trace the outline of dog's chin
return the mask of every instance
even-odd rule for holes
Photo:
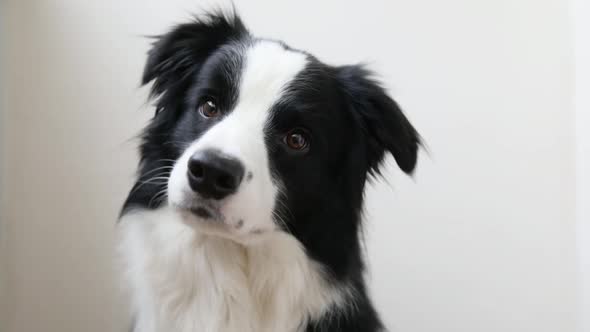
[[[256,230],[252,231],[247,231],[243,219],[232,217],[227,215],[216,205],[203,200],[203,201],[196,200],[190,204],[170,201],[169,203],[179,214],[183,222],[201,234],[205,235],[218,237],[231,240],[238,243],[246,245],[257,243],[263,239],[270,232],[265,232]]]

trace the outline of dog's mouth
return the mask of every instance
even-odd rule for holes
[[[225,218],[218,207],[212,204],[205,202],[199,202],[194,204],[174,204],[176,208],[182,211],[187,212],[201,220],[205,221],[216,222],[224,222]]]
[[[206,220],[217,221],[222,221],[225,219],[223,215],[219,210],[219,209],[214,207],[202,204],[189,208],[189,211],[193,214],[198,217]]]

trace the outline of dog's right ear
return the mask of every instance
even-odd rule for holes
[[[151,97],[159,97],[163,99],[175,98],[177,94],[183,93],[182,88],[186,88],[203,63],[217,48],[231,41],[240,39],[248,35],[248,31],[238,16],[234,12],[226,13],[220,11],[203,14],[191,22],[178,25],[169,32],[157,37],[151,49],[148,53],[148,59],[143,72],[142,85],[154,81],[151,91]],[[157,112],[161,110],[159,106]],[[167,104],[163,102],[158,104]]]
[[[401,170],[408,174],[412,173],[416,165],[420,143],[420,136],[406,117],[396,102],[390,97],[382,86],[373,78],[370,71],[359,65],[339,67],[337,76],[347,96],[354,114],[359,120],[366,134],[367,142],[367,154],[370,175],[380,174],[380,168],[386,151],[391,153]]]

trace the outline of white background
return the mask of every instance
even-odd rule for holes
[[[422,153],[414,179],[407,178],[390,163],[386,183],[380,182],[367,191],[367,242],[371,287],[377,307],[391,331],[410,332],[565,332],[582,331],[587,312],[582,295],[584,278],[589,277],[587,244],[583,240],[588,233],[588,108],[588,50],[583,31],[590,15],[582,0],[507,0],[321,1],[235,1],[245,21],[255,34],[286,40],[290,45],[307,50],[330,63],[370,62],[426,140],[429,153]],[[141,36],[159,33],[207,4],[198,1],[112,0],[93,1],[5,0],[2,4],[2,77],[1,160],[0,332],[125,331],[127,316],[114,262],[114,223],[121,203],[131,184],[136,161],[134,136],[153,112],[145,101],[146,90],[137,88],[149,41]]]
[[[572,11],[574,20],[576,67],[576,77],[575,96],[576,116],[577,176],[576,180],[577,190],[578,249],[580,266],[580,280],[579,313],[580,317],[579,330],[585,332],[590,331],[590,37],[590,0],[577,0],[573,2]]]

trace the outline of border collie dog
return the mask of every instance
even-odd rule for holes
[[[135,332],[251,332],[380,331],[384,328],[369,299],[363,278],[363,253],[360,236],[364,187],[369,177],[379,175],[379,168],[387,152],[392,154],[401,170],[409,174],[415,167],[420,138],[395,102],[362,66],[330,66],[309,54],[278,41],[253,37],[235,13],[209,12],[157,38],[150,51],[143,75],[143,84],[152,83],[152,97],[156,98],[156,113],[142,135],[138,178],[123,207],[118,227],[121,237],[121,249],[132,294]]]

